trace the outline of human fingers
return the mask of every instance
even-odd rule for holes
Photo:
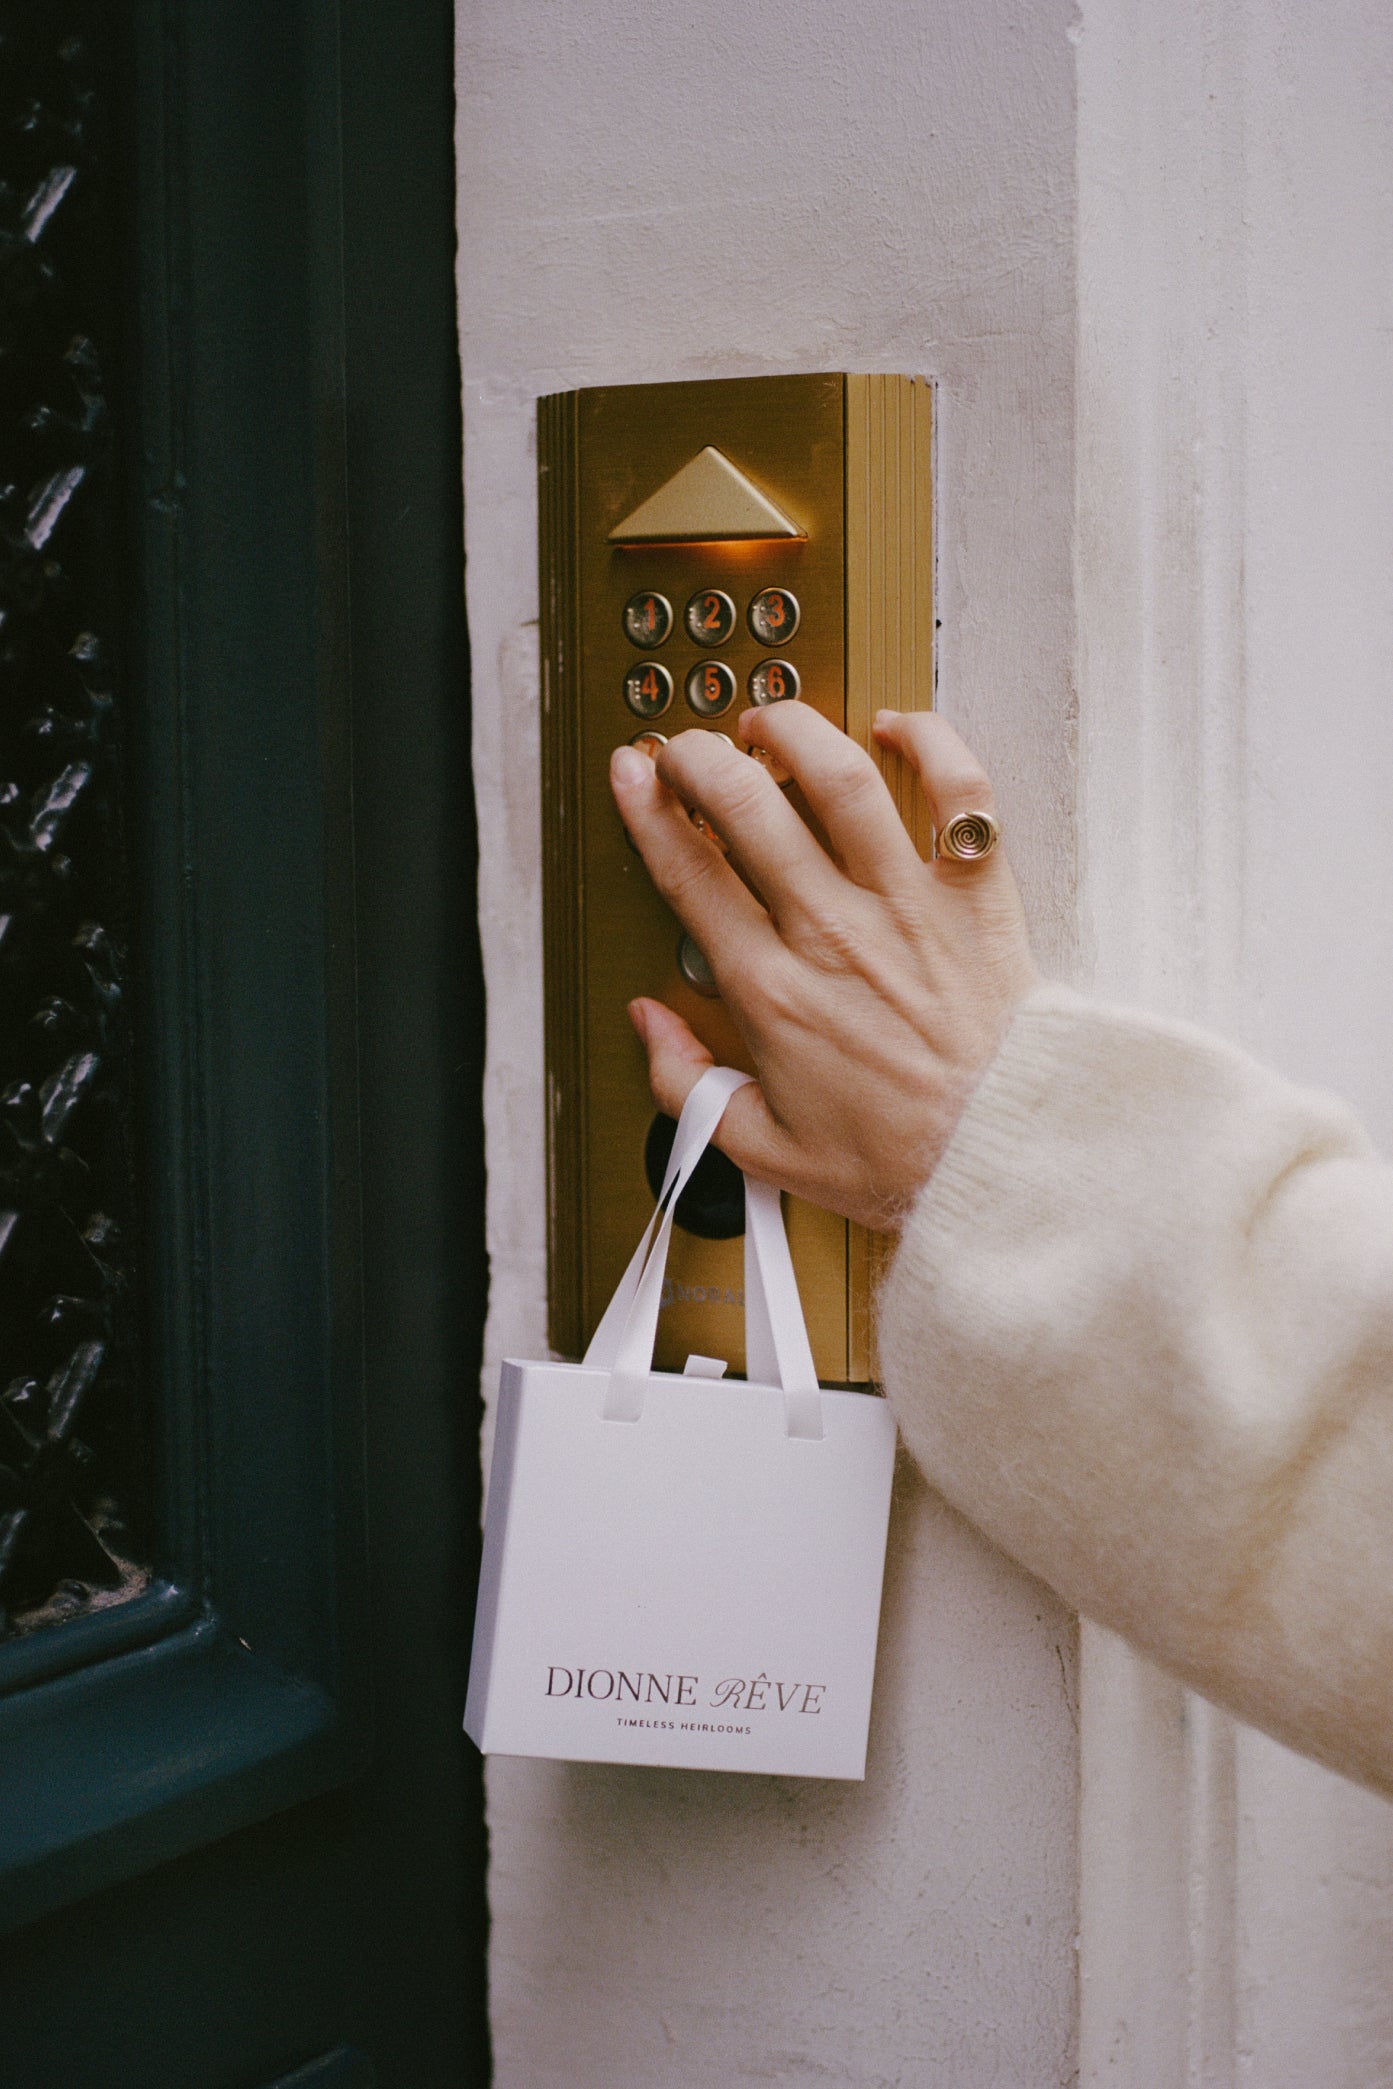
[[[656,1106],[675,1120],[694,1086],[714,1061],[711,1053],[701,1044],[684,1020],[664,1004],[645,997],[628,1004],[630,1019],[647,1053],[650,1088]],[[726,1106],[713,1141],[741,1170],[786,1188],[794,1180],[794,1144],[775,1120],[757,1083],[738,1089]]]
[[[659,892],[700,946],[723,990],[729,978],[760,966],[778,939],[763,909],[711,841],[697,831],[679,800],[658,779],[651,759],[632,747],[620,746],[611,757],[611,786],[620,814]]]
[[[820,898],[826,898],[838,875],[830,859],[768,774],[756,763],[743,757],[723,735],[695,730],[679,734],[658,751],[657,775],[708,820],[753,882],[776,921],[785,925],[810,918]]]
[[[806,703],[788,701],[747,710],[737,723],[742,740],[771,754],[796,780],[848,877],[869,889],[882,891],[919,881],[921,862],[874,760],[848,736]]]
[[[647,1053],[650,1086],[657,1108],[677,1119],[689,1093],[703,1074],[715,1063],[713,1054],[701,1043],[684,1020],[661,1002],[640,997],[629,1004],[629,1017]]]
[[[882,709],[874,720],[873,731],[877,741],[901,754],[916,773],[937,832],[963,814],[980,813],[995,817],[994,796],[989,776],[969,747],[943,717],[933,713],[900,713]],[[989,859],[964,862],[941,856],[934,865],[941,875],[970,882],[980,892],[1011,878],[1003,856],[997,851]]]

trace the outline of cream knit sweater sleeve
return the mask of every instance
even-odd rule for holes
[[[1293,1086],[1206,1034],[1044,987],[1025,1003],[910,1218],[880,1302],[883,1379],[908,1445],[933,1483],[992,1538],[1077,1607],[1240,1716],[1345,1773],[1393,1793],[1393,1177],[1342,1104]]]

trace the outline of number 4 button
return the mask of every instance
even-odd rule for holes
[[[645,720],[656,718],[667,709],[672,699],[673,681],[667,669],[659,663],[650,661],[636,664],[624,677],[623,691],[626,704],[634,715]]]

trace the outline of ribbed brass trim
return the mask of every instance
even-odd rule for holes
[[[871,723],[878,708],[933,709],[935,684],[932,386],[929,381],[892,375],[848,375],[845,380],[846,730],[875,757],[922,857],[932,854],[932,827],[916,777],[899,758],[883,754],[871,741]],[[848,1225],[848,1376],[857,1383],[878,1376],[873,1339],[873,1298],[893,1251],[893,1241]]]
[[[578,570],[579,398],[574,392],[543,397],[538,403],[538,447],[542,785],[546,1083],[548,1172],[549,1340],[560,1355],[578,1356],[582,1345],[586,1244],[584,1223],[585,1085],[581,1073],[586,1064],[581,970],[575,959],[583,944],[584,923],[581,661],[580,594]]]
[[[931,826],[915,778],[896,757],[883,755],[872,745],[870,730],[875,711],[884,706],[908,710],[933,709],[935,687],[932,388],[928,381],[891,375],[848,375],[846,382],[846,731],[874,754],[922,855],[931,854]]]

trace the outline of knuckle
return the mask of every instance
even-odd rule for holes
[[[879,794],[883,787],[879,772],[867,754],[848,741],[825,762],[823,772],[826,788],[845,804],[854,807]]]
[[[933,800],[939,816],[939,826],[967,812],[995,813],[995,799],[989,779],[980,769],[975,775],[969,772],[957,772],[950,778],[933,780]]]
[[[654,876],[661,892],[679,915],[703,894],[710,890],[720,860],[711,846],[698,844],[694,847],[688,846],[667,859]]]
[[[757,976],[737,976],[731,987],[744,986],[746,995],[732,994],[732,998],[743,998],[750,1021],[765,1036],[778,1035],[792,1025],[801,1025],[807,1013],[808,985],[805,969],[785,946],[781,946],[760,965]]]
[[[807,938],[807,955],[822,971],[837,974],[858,968],[865,938],[860,926],[839,912],[821,915],[817,920],[814,932]]]
[[[980,805],[991,797],[991,782],[986,770],[953,728],[938,713],[915,713],[904,720],[904,730],[918,767],[939,802],[957,806],[967,798]]]
[[[931,788],[935,802],[946,815],[966,809],[991,809],[993,794],[991,779],[984,767],[953,734],[951,747],[939,746],[933,758],[924,767],[925,780]]]
[[[769,802],[768,795],[773,786],[765,771],[756,763],[745,762],[720,777],[718,787],[710,792],[712,807],[719,818],[737,822],[756,813]]]

